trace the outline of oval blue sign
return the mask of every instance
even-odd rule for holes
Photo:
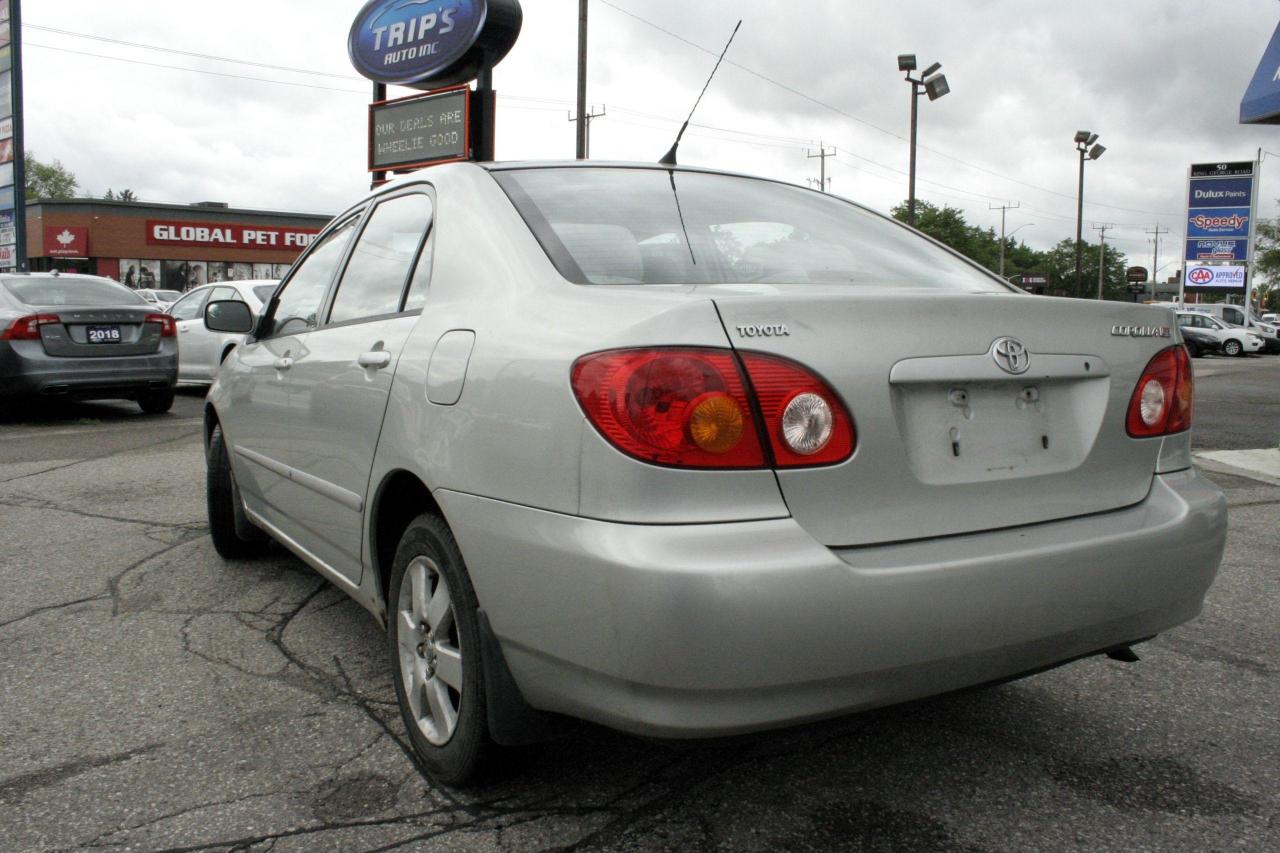
[[[349,34],[349,53],[354,66],[365,77],[381,83],[412,86],[428,81],[442,86],[461,81],[457,74],[473,73],[474,62],[467,61],[486,24],[490,3],[485,0],[370,0],[357,17]]]

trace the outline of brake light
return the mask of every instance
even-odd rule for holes
[[[765,459],[743,377],[731,351],[702,348],[658,348],[608,351],[582,357],[572,366],[571,379],[573,390],[589,421],[618,449],[645,462],[678,467],[713,468],[765,468]]]
[[[39,314],[22,317],[15,320],[0,334],[0,340],[41,340],[40,327],[44,325],[56,324],[61,321],[57,315]]]
[[[607,351],[579,358],[570,373],[574,393],[591,423],[619,450],[647,462],[678,467],[721,468],[805,467],[838,463],[851,456],[856,441],[852,419],[839,397],[824,381],[794,361],[760,353],[744,353],[740,359],[732,351],[708,348],[656,348]],[[761,424],[769,437],[766,446],[756,424]]]
[[[1140,438],[1167,435],[1190,429],[1193,414],[1194,392],[1191,362],[1186,347],[1179,345],[1162,350],[1153,357],[1144,370],[1133,393],[1126,418],[1126,427],[1129,437]]]
[[[165,314],[148,314],[143,321],[146,323],[157,323],[161,325],[161,337],[164,338],[176,336],[176,322],[172,316]]]
[[[844,404],[827,383],[803,366],[788,359],[760,353],[743,353],[742,359],[762,414],[776,467],[785,468],[836,464],[850,457],[856,444],[856,436],[852,418]]]

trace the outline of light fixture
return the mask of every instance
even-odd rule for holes
[[[1096,135],[1087,130],[1081,130],[1076,132],[1074,139],[1074,142],[1078,144],[1089,144],[1091,136],[1096,139]]]
[[[926,78],[930,77],[941,69],[941,63],[935,62],[925,70],[922,72],[921,77]]]
[[[1099,159],[1106,150],[1105,146],[1099,144],[1093,146],[1089,153],[1089,158],[1093,160]]]
[[[948,94],[950,90],[945,75],[938,74],[929,78],[924,81],[924,87],[930,101],[934,101]]]
[[[902,54],[898,56],[898,71],[913,71],[918,67],[915,54]]]

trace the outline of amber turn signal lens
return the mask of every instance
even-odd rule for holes
[[[744,415],[739,405],[725,393],[712,392],[704,395],[693,403],[689,410],[688,427],[690,438],[699,448],[710,453],[723,454],[737,446],[744,433]]]

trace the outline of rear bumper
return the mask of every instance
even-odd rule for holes
[[[512,672],[529,704],[654,737],[704,737],[762,729],[905,701],[1032,671],[1162,632],[1196,616],[1221,561],[1226,529],[1226,501],[1217,488],[1190,470],[1155,477],[1148,499],[1123,511],[1030,526],[895,545],[833,550],[816,542],[791,519],[683,526],[626,525],[587,520],[445,491],[436,493],[462,546],[479,600],[488,614]]]
[[[130,398],[146,392],[173,388],[177,379],[177,346],[167,340],[156,354],[89,358],[54,357],[44,353],[40,343],[35,341],[0,342],[0,396],[43,396],[85,399]]]

